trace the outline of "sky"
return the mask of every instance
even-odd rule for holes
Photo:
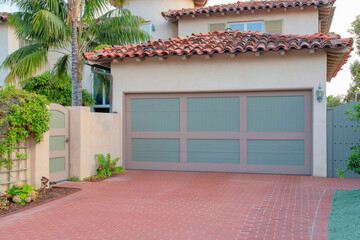
[[[352,36],[348,31],[351,26],[351,22],[354,21],[357,15],[360,15],[360,0],[337,0],[334,5],[336,8],[335,14],[330,31],[340,35],[344,38]],[[335,78],[332,79],[330,84],[327,84],[327,95],[345,95],[349,87],[351,80],[351,76],[349,68],[351,63],[356,59],[360,59],[360,58],[356,53],[356,49],[354,49],[349,60],[347,64],[343,66],[343,70],[340,71]],[[237,0],[209,0],[207,6],[220,4],[237,2]]]

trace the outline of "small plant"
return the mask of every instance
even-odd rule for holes
[[[116,173],[120,173],[126,171],[126,170],[121,167],[116,166],[116,165],[120,158],[116,158],[112,160],[110,154],[107,154],[106,159],[103,154],[96,154],[95,156],[99,165],[97,169],[97,175],[103,178],[109,178],[114,172]]]
[[[71,182],[81,182],[81,180],[77,177],[73,177],[68,180]]]
[[[105,178],[104,176],[96,175],[94,176],[92,176],[84,178],[83,181],[88,182],[98,182],[104,180]]]
[[[12,201],[16,204],[21,204],[23,205],[32,201],[36,201],[35,200],[38,194],[35,190],[35,188],[26,184],[22,182],[16,182],[12,188],[7,191],[6,190],[7,197],[12,199]]]
[[[47,178],[43,176],[41,179],[42,185],[41,189],[42,188],[51,188],[56,185],[56,182],[55,181],[51,181]]]
[[[0,198],[0,210],[7,210],[8,208],[9,201],[5,198]]]

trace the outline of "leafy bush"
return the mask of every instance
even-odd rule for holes
[[[97,169],[97,175],[104,178],[108,178],[111,177],[112,173],[120,173],[125,171],[126,170],[121,167],[116,166],[116,165],[120,158],[116,158],[112,160],[110,154],[107,154],[106,159],[103,154],[96,154],[97,161],[99,164],[98,168]]]
[[[17,182],[12,188],[7,191],[6,190],[7,196],[7,197],[12,198],[12,201],[16,204],[21,204],[23,205],[32,201],[35,201],[36,198],[38,193],[36,192],[34,187],[27,185],[29,184],[25,184],[22,182]]]
[[[11,157],[11,156],[14,151],[15,147],[24,142],[31,136],[37,143],[41,142],[43,138],[43,134],[49,130],[50,114],[47,105],[50,103],[42,96],[22,90],[17,89],[14,87],[0,88],[0,166],[9,169],[13,163]]]
[[[49,71],[39,75],[31,78],[27,80],[24,84],[23,89],[30,92],[35,92],[46,97],[50,102],[60,104],[64,106],[72,106],[71,88],[72,90],[71,83],[71,79],[70,75],[64,75],[65,77],[60,79],[55,76]],[[85,90],[82,90],[82,100],[83,106],[93,106],[96,102],[93,97],[92,94]]]

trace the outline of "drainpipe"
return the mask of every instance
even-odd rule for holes
[[[93,66],[91,66],[91,72],[94,74],[98,74],[108,76],[110,81],[110,113],[112,113],[113,103],[113,77],[111,73],[102,72],[98,71],[95,70]]]
[[[319,19],[318,27],[318,31],[320,34],[321,30],[321,23],[326,20],[330,18],[331,18],[331,23],[330,21],[329,28],[330,28],[332,20],[333,19],[336,8],[337,7],[333,7],[332,10],[331,15],[320,20]]]

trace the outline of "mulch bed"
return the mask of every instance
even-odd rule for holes
[[[76,188],[52,187],[54,188],[47,188],[38,190],[38,196],[36,199],[36,201],[28,203],[24,205],[19,205],[14,203],[10,200],[8,204],[7,205],[8,209],[0,209],[0,218],[3,217],[7,216],[14,213],[26,210],[33,207],[38,206],[45,203],[61,198],[81,190],[82,189]],[[2,198],[6,198],[5,195],[4,197],[0,197],[0,199]]]

